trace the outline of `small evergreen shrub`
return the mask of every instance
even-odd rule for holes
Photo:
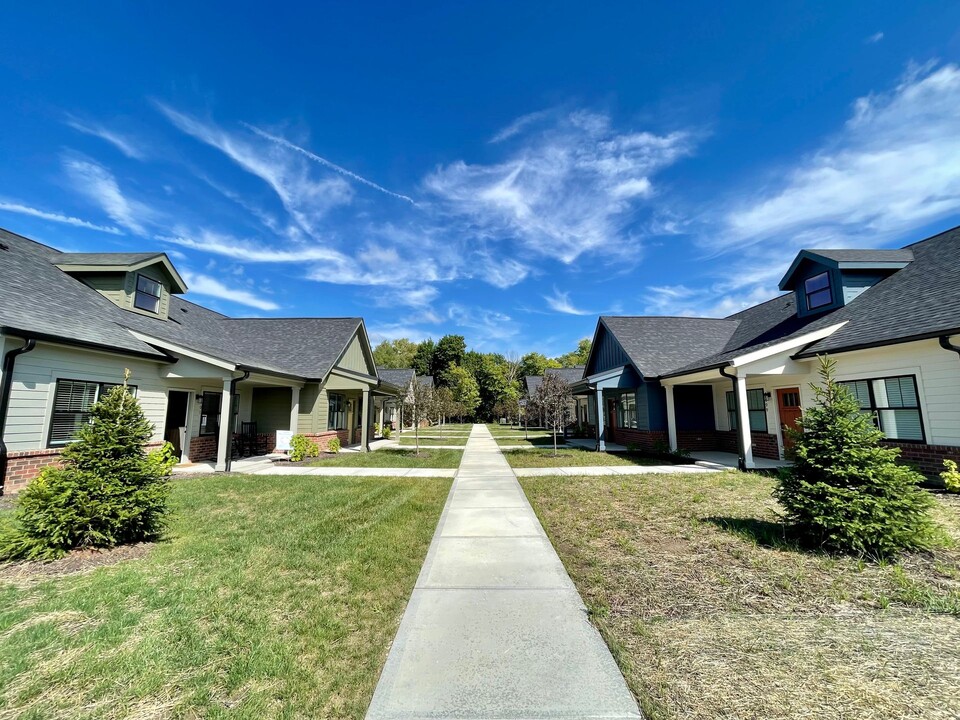
[[[297,434],[291,437],[291,444],[290,459],[295,462],[299,462],[306,458],[319,456],[319,448],[317,444],[302,434]]]
[[[952,460],[947,459],[943,461],[946,470],[939,474],[944,483],[947,491],[953,493],[960,493],[960,471],[956,462]]]
[[[338,437],[333,437],[335,438],[330,439],[327,445],[327,451],[331,453],[336,454],[341,450],[341,445],[340,441]]]
[[[928,548],[935,539],[934,526],[929,514],[933,499],[917,486],[923,475],[896,463],[901,450],[880,445],[884,435],[874,425],[871,417],[861,411],[858,401],[847,389],[833,380],[834,361],[821,356],[822,386],[812,384],[817,404],[805,412],[791,436],[795,445],[795,464],[781,473],[774,495],[786,510],[786,516],[806,538],[832,549],[877,557],[892,556],[903,550]]]
[[[392,430],[389,425],[385,425],[382,431],[382,437],[385,439],[390,439],[392,434]]]
[[[91,422],[80,429],[77,439],[65,448],[61,457],[61,467],[48,466],[18,496],[14,523],[0,541],[0,559],[52,560],[76,548],[107,548],[156,538],[162,531],[169,489],[168,478],[177,458],[170,443],[147,455],[143,447],[152,435],[152,425],[125,384],[109,390],[91,409]]]

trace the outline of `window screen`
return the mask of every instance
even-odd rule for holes
[[[161,293],[161,287],[160,283],[142,275],[137,275],[137,284],[134,303],[135,307],[139,309],[154,313],[159,313]]]
[[[807,309],[810,310],[832,304],[832,295],[830,285],[829,274],[824,272],[805,280],[804,287],[807,304]]]
[[[747,390],[747,400],[751,431],[758,432],[767,432],[766,406],[763,388]],[[731,391],[726,393],[726,403],[730,428],[734,430],[738,429],[738,420],[735,394]]]

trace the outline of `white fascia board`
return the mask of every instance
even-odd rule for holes
[[[131,334],[138,339],[148,344],[204,362],[213,366],[232,371],[236,370],[236,364],[225,361],[194,350],[189,349],[170,342],[128,329]]]
[[[785,352],[791,352],[830,336],[845,325],[847,321],[844,321],[776,344],[732,359],[730,365],[736,368]]]

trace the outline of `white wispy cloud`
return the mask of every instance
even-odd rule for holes
[[[55,222],[98,231],[115,235],[121,235],[122,231],[115,227],[98,225],[82,219],[54,212],[47,211],[35,208],[16,202],[0,200],[0,210],[34,217]]]
[[[561,292],[555,286],[552,295],[547,295],[543,296],[548,305],[553,311],[564,314],[576,315],[581,316],[598,314],[594,311],[575,307],[569,297],[569,292]]]
[[[526,114],[514,120],[505,127],[496,133],[488,142],[494,144],[502,142],[519,134],[533,124],[541,120],[546,118],[551,114],[547,109]]]
[[[303,156],[272,143],[260,147],[238,133],[232,133],[211,122],[206,122],[176,110],[161,102],[156,102],[157,109],[180,131],[218,150],[246,171],[260,178],[272,188],[286,210],[307,233],[314,234],[318,229],[317,223],[335,207],[349,204],[353,197],[353,191],[349,183],[341,177],[314,178]]]
[[[740,184],[729,198],[705,210],[699,243],[709,256],[720,256],[725,279],[704,283],[707,292],[694,292],[684,287],[651,289],[648,298],[652,310],[706,314],[728,314],[747,301],[757,301],[777,295],[777,282],[799,249],[821,247],[875,247],[904,241],[911,232],[960,212],[960,68],[957,64],[912,66],[890,90],[861,96],[852,103],[849,120],[814,152],[797,159],[791,166],[772,169],[764,176]]]
[[[183,276],[190,293],[213,297],[266,311],[278,310],[281,306],[270,300],[260,297],[249,291],[236,287],[230,287],[225,285],[218,280],[207,275],[192,273],[184,271]]]
[[[521,328],[517,322],[510,316],[501,312],[480,307],[472,307],[454,303],[447,307],[447,318],[459,328],[466,330],[470,337],[472,347],[482,350],[495,349],[501,352],[505,349],[504,344],[513,341],[519,336]]]
[[[113,174],[100,164],[80,156],[66,156],[63,162],[66,173],[75,191],[85,196],[101,208],[117,224],[138,235],[146,235],[145,224],[154,217],[154,212],[144,204],[126,197],[121,190]]]
[[[819,150],[784,172],[785,181],[774,192],[731,208],[722,219],[727,231],[717,234],[718,247],[741,247],[774,241],[791,247],[816,235],[824,242],[844,243],[868,241],[872,245],[889,240],[910,229],[960,211],[960,112],[960,66],[948,65],[936,68],[913,68],[892,91],[858,98],[845,128]],[[757,193],[746,193],[746,197],[757,198]]]
[[[880,42],[884,37],[884,33],[881,31],[873,34],[869,36],[865,39],[865,43],[870,44],[874,44]]]
[[[522,134],[529,121],[521,122],[509,136],[518,137],[509,156],[501,162],[487,165],[472,165],[460,160],[439,168],[425,179],[425,188],[439,199],[435,212],[453,230],[481,242],[502,239],[518,249],[572,263],[584,252],[603,247],[606,253],[635,257],[639,238],[629,237],[628,228],[635,222],[637,209],[657,191],[651,178],[659,171],[692,152],[697,138],[691,131],[677,131],[661,135],[644,131],[621,131],[614,129],[608,115],[581,111],[558,114],[548,126],[531,138]]]
[[[73,116],[67,116],[66,124],[79,132],[99,138],[109,143],[118,149],[129,158],[139,160],[145,159],[146,155],[139,146],[130,139],[100,124],[96,123],[83,121]]]
[[[363,184],[389,196],[408,202],[415,205],[415,201],[410,197],[387,189],[382,186],[359,175],[281,137],[268,132],[248,123],[241,124],[259,136],[290,150],[301,154],[314,162]]]

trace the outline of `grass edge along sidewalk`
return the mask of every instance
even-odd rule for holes
[[[788,720],[812,717],[953,718],[960,714],[960,496],[938,495],[935,516],[953,540],[947,547],[884,564],[865,563],[855,558],[800,550],[783,536],[768,477],[731,471],[725,473],[587,477],[568,476],[522,477],[519,481],[648,717],[659,720],[752,717]]]
[[[8,566],[0,570],[0,634],[0,706],[5,714],[29,717],[122,718],[136,716],[345,717],[362,718],[420,568],[452,481],[448,479],[274,477],[231,475],[178,480],[173,483],[171,523],[166,538],[137,559],[59,577]]]

